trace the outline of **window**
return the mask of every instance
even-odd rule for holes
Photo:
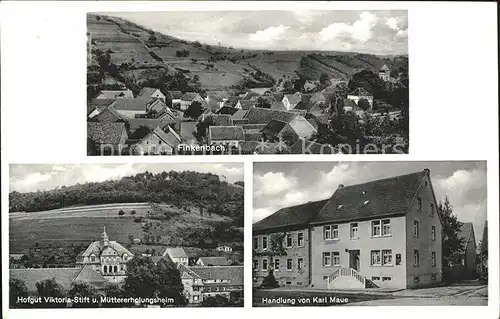
[[[327,240],[338,239],[338,225],[327,225],[323,227],[324,240]]]
[[[323,276],[323,280],[327,280],[328,278],[328,276]]]
[[[287,234],[286,237],[286,247],[292,247],[292,234]]]
[[[267,245],[267,237],[265,236],[263,237],[262,238],[262,249],[265,250],[268,248]]]
[[[419,266],[419,250],[415,250],[413,251],[414,261],[414,266]]]
[[[262,264],[262,270],[264,271],[268,269],[268,261],[267,259],[263,259]]]
[[[396,254],[396,265],[400,265],[401,263],[401,254]]]
[[[420,282],[420,278],[417,276],[418,277],[414,277],[414,283],[418,284]]]
[[[419,237],[419,222],[415,220],[413,222],[413,236],[415,237]]]
[[[280,262],[280,260],[279,259],[275,259],[274,264],[274,270],[279,270]]]
[[[392,265],[392,250],[382,250],[382,261],[384,266],[387,265]]]
[[[254,237],[253,240],[253,247],[254,249],[258,249],[259,244],[258,246],[258,244],[259,240],[258,242],[258,237]]]
[[[253,260],[253,268],[254,270],[258,270],[258,260]]]
[[[378,221],[372,221],[372,236],[380,236],[381,234],[381,224],[380,220],[376,220]]]
[[[436,228],[437,227],[433,226],[431,228],[431,238],[434,242],[436,239]]]
[[[435,267],[436,265],[436,254],[435,252],[431,252],[431,266]]]
[[[428,181],[426,181],[424,182],[426,189],[428,186]]]
[[[382,235],[384,236],[391,235],[391,232],[390,219],[385,219],[383,220],[382,221]]]
[[[417,207],[418,211],[422,211],[422,199],[419,197],[417,197]]]
[[[436,276],[437,278],[436,274],[432,274],[431,276],[431,280],[434,281],[436,281]]]
[[[298,233],[297,236],[297,243],[298,247],[303,247],[304,245],[304,233]]]
[[[95,262],[96,259],[95,256],[91,256],[91,262]]]
[[[298,270],[299,270],[303,269],[304,264],[303,262],[303,258],[298,258],[298,264],[297,266]]]
[[[435,208],[433,203],[430,204],[431,212],[431,216],[434,216],[434,212]]]
[[[323,255],[323,266],[331,266],[331,253],[329,252],[324,252]]]
[[[293,262],[292,259],[287,259],[286,263],[287,267],[287,271],[292,271],[293,266]]]
[[[371,279],[373,281],[380,280],[380,277],[376,276],[372,276]]]
[[[372,250],[371,253],[371,265],[381,265],[381,251],[379,250]]]
[[[390,277],[382,277],[382,282],[386,281],[390,281],[393,279]]]
[[[350,237],[351,239],[355,239],[359,238],[358,223],[351,223],[350,226]]]
[[[338,252],[332,252],[333,260],[333,265],[335,266],[339,266],[340,264],[340,253]]]

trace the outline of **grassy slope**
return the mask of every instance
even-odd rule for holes
[[[199,47],[190,42],[158,33],[154,33],[157,39],[158,47],[148,47],[144,44],[148,41],[150,31],[120,18],[110,17],[97,20],[95,16],[89,15],[87,19],[88,23],[88,29],[96,43],[97,48],[112,50],[112,62],[116,64],[135,60],[137,65],[147,67],[153,65],[161,65],[151,57],[147,50],[152,51],[162,58],[169,69],[176,68],[190,71],[186,74],[191,77],[197,74],[200,78],[201,86],[208,89],[225,88],[236,84],[246,78],[252,78],[247,70],[253,71],[252,65],[275,78],[280,78],[284,75],[289,76],[295,76],[296,72],[311,80],[318,80],[321,73],[325,73],[332,77],[339,78],[347,78],[364,67],[376,71],[386,62],[391,67],[393,58],[364,54],[340,52],[317,52],[329,57],[319,57],[315,52],[295,51],[266,51],[238,50],[224,47],[206,46]],[[207,69],[208,59],[217,55],[236,59],[236,63],[226,60],[213,63],[214,67]],[[175,51],[186,50],[191,54],[186,58],[175,57]],[[153,76],[140,70],[128,71],[133,72],[137,78]]]
[[[110,239],[125,244],[129,242],[129,234],[140,239],[144,233],[141,228],[141,223],[134,222],[134,217],[129,213],[133,209],[137,211],[136,216],[145,216],[151,209],[148,204],[141,203],[133,204],[128,204],[118,204],[87,206],[81,206],[77,208],[62,209],[50,211],[27,213],[13,213],[9,214],[10,235],[9,239],[10,251],[14,252],[33,247],[37,243],[42,247],[51,244],[55,246],[66,246],[72,244],[87,244],[98,239],[105,225]],[[211,218],[207,216],[200,216],[197,208],[190,208],[191,212],[167,205],[162,205],[181,214],[167,221],[147,220],[155,225],[151,232],[155,236],[162,235],[162,243],[168,244],[171,238],[175,238],[187,229],[208,227],[209,223],[219,221],[230,221],[228,217],[213,214]],[[121,208],[127,213],[122,217],[118,217],[118,212]]]

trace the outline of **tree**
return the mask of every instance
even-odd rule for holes
[[[131,210],[130,215],[135,215],[136,213],[136,211],[135,210]]]
[[[219,295],[215,295],[217,296],[211,296],[207,298],[204,298],[204,299],[201,304],[202,307],[225,307],[229,306],[229,301],[225,296]]]
[[[325,73],[322,73],[319,78],[320,84],[324,85],[328,85],[330,82],[329,76]]]
[[[175,301],[175,305],[181,306],[186,304],[183,294],[184,287],[182,283],[180,273],[178,269],[176,268],[174,263],[166,261],[164,258],[157,263],[155,271],[158,279],[157,296],[161,298],[171,298]]]
[[[443,267],[449,267],[455,265],[460,264],[460,256],[464,251],[465,247],[464,239],[459,236],[462,225],[458,220],[457,216],[453,214],[453,210],[449,200],[448,196],[445,196],[444,203],[440,202],[438,209],[439,213],[441,216],[443,226],[442,231],[442,245],[443,249],[442,253],[443,263]]]
[[[120,285],[116,283],[107,283],[104,288],[104,293],[106,297],[114,297],[119,298],[126,297],[126,295],[124,291]],[[124,304],[122,303],[115,303],[112,302],[108,303],[103,303],[103,306],[111,308],[120,307],[120,308],[124,306]]]
[[[38,295],[44,299],[45,297],[64,298],[64,289],[54,278],[46,279],[35,283],[37,289]],[[67,305],[63,303],[52,302],[48,301],[49,302],[45,302],[40,306],[43,307],[53,308],[56,307],[64,307]]]
[[[118,213],[118,214],[121,218],[124,214],[125,216],[125,212],[122,210],[121,209]]]
[[[479,246],[479,257],[478,255],[479,260],[478,260],[480,271],[481,278],[487,279],[488,277],[488,231],[487,222],[485,222],[484,230],[483,232],[483,236]]]
[[[26,306],[24,305],[26,304],[18,302],[18,298],[21,298],[28,297],[28,290],[26,285],[24,281],[15,278],[11,278],[9,281],[9,294],[10,308],[18,308]]]
[[[77,297],[90,298],[90,302],[74,303],[73,307],[77,308],[82,307],[82,308],[93,307],[97,307],[98,303],[99,303],[98,296],[96,288],[92,285],[88,283],[79,281],[81,282],[73,282],[71,288],[68,292],[68,297],[73,298]]]
[[[201,103],[197,101],[195,101],[191,103],[191,104],[185,112],[184,115],[184,117],[195,118],[195,119],[199,117],[203,112],[204,110]]]
[[[358,105],[362,110],[366,111],[370,109],[370,104],[368,100],[364,98],[362,98],[358,101]]]
[[[150,42],[156,42],[157,39],[154,33],[151,33],[148,40]]]
[[[256,105],[256,107],[262,108],[266,108],[270,109],[271,107],[271,105],[268,100],[263,98],[264,97],[258,97]]]

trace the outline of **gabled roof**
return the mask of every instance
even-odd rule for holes
[[[195,273],[203,280],[229,280],[231,285],[243,285],[244,273],[244,266],[220,266],[218,267],[189,267],[189,269]]]
[[[294,93],[296,94],[286,94],[283,99],[286,97],[289,102],[291,105],[295,105],[301,101],[302,100],[301,95]]]
[[[181,91],[168,91],[172,99],[181,99],[181,98],[183,95]]]
[[[413,201],[420,186],[423,178],[428,174],[424,171],[387,178],[350,186],[339,187],[311,223],[318,224],[329,222],[341,222],[353,220],[369,219],[400,214],[405,214]]]
[[[232,263],[225,257],[199,257],[198,261],[202,262],[204,266],[228,266]]]
[[[125,123],[121,122],[116,123],[96,122],[87,122],[87,133],[88,138],[98,143],[105,144],[110,144],[115,145],[120,143],[122,136],[123,132],[126,132]]]
[[[473,223],[471,222],[465,222],[467,223],[462,223],[462,226],[458,234],[459,238],[463,238],[464,239],[464,243],[466,246],[468,242],[474,241],[474,246],[475,244],[475,238],[474,234]]]
[[[209,141],[222,141],[226,140],[237,141],[244,141],[245,137],[243,129],[241,126],[209,126]]]
[[[385,71],[383,72],[387,71],[390,71],[389,66],[388,68],[387,64],[384,64],[380,69],[380,71]]]
[[[217,113],[218,114],[227,114],[232,116],[233,115],[240,109],[232,107],[226,106],[224,106],[218,110]]]
[[[273,136],[278,136],[280,132],[284,129],[287,124],[288,123],[276,120],[272,120],[262,129],[262,133]]]
[[[243,119],[247,113],[248,111],[249,110],[237,109],[237,111],[232,115],[232,119],[235,120]]]
[[[154,130],[147,135],[141,140],[143,140],[149,137],[150,134],[154,134],[158,136],[162,141],[173,148],[176,148],[181,142],[181,140],[177,133],[176,134],[170,126],[165,127],[167,128],[168,132],[166,132],[159,127],[154,128]]]
[[[166,249],[163,255],[167,255],[172,258],[188,258],[188,256],[182,247],[169,247],[171,248],[166,248]]]
[[[110,106],[113,106],[116,110],[121,111],[146,111],[147,100],[138,98],[132,99],[134,98],[129,98],[131,99],[118,99]]]
[[[196,98],[198,97],[202,98],[201,97],[198,93],[194,92],[187,92],[183,94],[181,98],[182,101],[192,101]]]
[[[178,271],[179,270],[181,277],[186,274],[194,278],[199,279],[200,277],[197,273],[190,269],[190,267],[186,266],[183,264],[179,263],[177,267]]]
[[[216,111],[218,111],[221,107],[219,103],[215,101],[211,100],[207,103],[209,109],[210,109],[215,112]]]
[[[213,125],[210,126],[233,126],[233,122],[231,116],[232,115],[222,114],[211,114],[206,116],[203,122],[212,121]]]
[[[103,97],[106,99],[117,99],[121,98],[126,99],[132,99],[134,98],[133,93],[131,90],[102,90],[98,95],[99,97]]]
[[[277,120],[285,122],[289,122],[294,119],[297,115],[296,113],[285,111],[267,109],[263,108],[259,108],[255,107],[248,110],[248,111],[243,118],[246,119],[248,124],[266,124],[273,120]]]
[[[275,102],[271,104],[271,109],[274,110],[286,110],[286,108],[282,101],[278,101],[280,102]]]
[[[110,106],[95,117],[94,118],[99,122],[117,122],[124,119],[123,118],[117,111],[116,111],[114,107]]]
[[[115,241],[110,241],[108,242],[108,246],[104,247],[100,241],[94,241],[88,246],[86,250],[81,253],[80,256],[87,257],[93,254],[96,256],[100,256],[100,255],[103,250],[103,249],[110,248],[114,250],[117,254],[119,256],[124,256],[122,255],[126,254],[129,256],[135,256],[130,251],[117,242]]]
[[[300,101],[294,108],[294,110],[298,110],[309,111],[314,108],[317,104],[313,103],[309,101]]]
[[[97,109],[100,113],[101,112],[109,107],[115,100],[116,99],[99,99],[95,98],[87,104],[87,115],[90,115],[93,111]]]
[[[137,98],[145,98],[149,100],[155,92],[160,90],[156,88],[144,87],[139,93],[137,96]],[[161,94],[161,91],[160,92]]]
[[[245,110],[249,110],[251,108],[255,107],[255,106],[257,103],[257,101],[253,100],[240,100],[239,102],[241,106],[241,109]]]
[[[359,87],[355,89],[355,90],[348,94],[349,95],[360,96],[358,97],[367,96],[371,96],[373,95],[364,88],[360,87]]]
[[[253,231],[262,231],[280,228],[293,227],[302,226],[306,224],[319,213],[320,209],[327,203],[328,199],[310,202],[304,204],[287,207],[281,209],[269,216],[253,224]]]

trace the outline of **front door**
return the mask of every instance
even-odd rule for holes
[[[349,267],[357,271],[359,271],[360,267],[360,250],[350,250],[349,253]]]

